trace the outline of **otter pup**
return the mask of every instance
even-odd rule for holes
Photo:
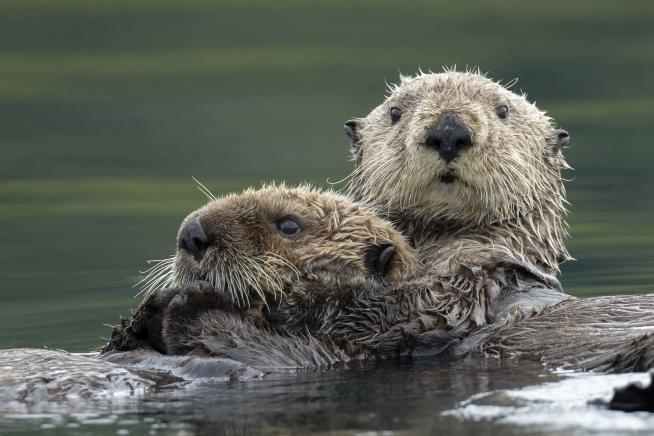
[[[121,351],[147,347],[168,354],[201,353],[196,344],[189,346],[188,336],[201,335],[208,325],[232,325],[231,331],[240,331],[241,337],[254,330],[253,336],[263,337],[260,331],[263,327],[288,331],[295,330],[318,335],[339,311],[343,302],[353,298],[354,293],[382,294],[388,284],[401,283],[404,287],[425,276],[425,270],[402,235],[388,222],[377,217],[374,212],[335,193],[323,192],[307,187],[287,188],[283,185],[270,185],[258,190],[252,189],[214,201],[189,215],[179,228],[176,255],[153,268],[145,283],[158,284],[167,279],[171,289],[146,288],[146,299],[131,319],[125,320],[116,329],[104,351]],[[206,314],[206,308],[222,308],[219,313]],[[195,325],[187,321],[202,316]],[[238,355],[240,361],[250,362]]]
[[[214,201],[189,215],[180,226],[175,257],[153,268],[146,283],[160,283],[163,277],[174,287],[162,290],[148,289],[145,301],[131,319],[124,320],[115,330],[104,352],[151,348],[163,353],[220,356],[259,367],[278,366],[303,366],[347,361],[354,358],[387,357],[406,352],[440,352],[471,331],[514,307],[504,301],[515,289],[530,290],[529,272],[515,268],[496,277],[500,268],[460,267],[457,275],[447,276],[424,267],[401,234],[372,211],[339,195],[303,187],[295,188],[272,185]],[[542,296],[551,291],[536,283]],[[502,291],[494,282],[502,282]]]
[[[560,171],[568,167],[561,151],[569,142],[568,133],[555,127],[552,120],[525,98],[476,72],[447,71],[439,74],[419,74],[413,77],[401,77],[401,84],[391,87],[385,101],[366,116],[345,122],[345,131],[350,139],[355,166],[351,179],[350,193],[354,198],[374,207],[385,217],[395,223],[412,241],[421,259],[430,265],[437,266],[443,275],[456,274],[458,268],[484,265],[491,270],[494,264],[505,271],[515,267],[529,271],[533,279],[552,289],[560,289],[556,276],[560,263],[571,258],[564,244],[567,226],[564,219],[565,191]],[[561,293],[560,300],[570,298]]]

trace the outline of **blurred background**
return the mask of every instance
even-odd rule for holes
[[[575,171],[569,173],[571,251],[579,260],[565,265],[562,279],[567,291],[580,296],[654,290],[654,83],[654,6],[649,1],[543,1],[539,2],[333,1],[93,0],[2,0],[0,8],[0,347],[46,345],[80,352],[98,346],[110,330],[102,324],[115,322],[139,302],[133,285],[149,260],[172,254],[178,224],[185,215],[206,201],[191,178],[195,176],[218,194],[271,180],[308,181],[323,186],[346,177],[351,167],[342,125],[349,117],[364,115],[382,100],[386,84],[418,69],[439,71],[444,66],[479,67],[497,80],[519,79],[518,86],[572,134],[572,147],[566,154]]]

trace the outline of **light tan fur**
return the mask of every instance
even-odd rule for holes
[[[422,73],[415,76],[402,76],[400,84],[390,87],[385,101],[363,118],[354,120],[357,127],[353,141],[355,168],[351,180],[351,196],[376,208],[412,238],[420,256],[426,263],[442,265],[445,272],[451,263],[480,264],[494,258],[535,265],[542,273],[550,275],[557,272],[559,263],[571,258],[563,243],[566,235],[565,210],[565,191],[560,171],[568,167],[561,152],[562,143],[551,119],[527,99],[474,71],[464,72],[446,71],[440,74]],[[424,145],[428,129],[437,122],[445,111],[455,112],[471,133],[473,144],[449,164]],[[500,104],[509,108],[508,119],[500,119],[494,111]],[[402,116],[394,125],[389,115],[391,107],[401,108]],[[446,184],[440,179],[445,175],[455,175],[455,181]]]

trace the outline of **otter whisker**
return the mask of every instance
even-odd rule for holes
[[[194,177],[191,178],[196,182],[198,189],[199,190],[211,201],[216,201],[217,199],[215,195],[203,184],[197,179]]]
[[[239,265],[237,271],[238,281],[240,285],[239,293],[244,304],[250,305],[250,298],[249,294],[252,289],[265,301],[257,283],[253,283],[252,273],[251,269],[252,261],[248,258],[242,258],[241,261],[245,260],[244,264],[250,265],[250,269],[245,265]]]
[[[245,284],[245,288],[244,293],[247,297],[249,305],[250,292],[253,291],[257,294],[264,303],[265,304],[266,300],[264,292],[261,288],[260,284],[255,278],[259,272],[257,272],[261,269],[255,262],[251,261],[248,263],[253,266],[249,268],[243,268],[243,279]]]
[[[246,288],[241,271],[242,268],[238,267],[236,268],[231,268],[229,276],[234,284],[235,282],[234,291],[236,300],[241,302],[244,306],[246,302],[249,304],[249,299]]]
[[[169,272],[156,277],[151,280],[147,283],[143,285],[143,290],[136,295],[137,296],[144,293],[145,298],[149,296],[154,292],[160,289],[165,288],[171,285],[173,281],[173,276],[172,272]]]
[[[142,289],[136,296],[143,294],[146,296],[150,295],[158,287],[163,287],[170,284],[173,272],[174,256],[164,259],[146,261],[149,263],[154,263],[154,265],[141,273],[146,275],[139,281],[132,287],[141,287]]]
[[[145,278],[138,283],[148,280],[149,277],[155,276],[163,272],[170,270],[174,262],[163,262],[163,261],[158,264],[143,272],[140,273],[145,274]]]
[[[174,262],[175,258],[176,257],[172,256],[170,257],[165,259],[147,260],[147,263],[150,264],[154,263],[155,264],[144,271],[139,271],[139,273],[143,274],[147,274],[153,271],[166,266],[169,264]]]
[[[286,268],[290,269],[291,274],[295,276],[295,279],[298,279],[301,275],[300,270],[287,259],[275,253],[268,252],[266,255],[267,257],[271,257],[282,266]],[[271,270],[278,279],[279,285],[279,292],[283,294],[284,280],[281,276],[276,267],[269,265]]]
[[[249,268],[242,268],[248,274],[245,278],[249,289],[254,290],[265,304],[267,305],[267,301],[264,292],[261,288],[261,284],[257,282],[257,278],[270,284],[271,281],[269,272],[261,265],[254,260],[249,258],[244,258]]]
[[[280,261],[284,265],[291,269],[294,274],[295,274],[298,278],[301,274],[298,268],[294,265],[287,259],[282,256],[272,252],[267,252],[266,255],[276,259]]]
[[[353,173],[350,173],[343,178],[339,180],[333,182],[328,179],[330,178],[327,179],[327,183],[331,186],[337,186],[335,185],[345,184],[346,188],[348,186],[353,176]],[[341,192],[342,188],[337,191],[337,192]]]
[[[170,264],[163,265],[159,267],[148,272],[139,282],[134,285],[134,287],[141,287],[148,286],[152,281],[156,281],[160,277],[166,275],[172,271],[173,265],[169,263]]]

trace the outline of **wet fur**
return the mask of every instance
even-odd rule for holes
[[[179,287],[195,281],[206,281],[220,289],[238,306],[246,309],[258,301],[265,303],[269,298],[280,299],[290,288],[302,292],[301,287],[313,287],[313,292],[319,291],[333,293],[335,289],[355,287],[367,281],[382,282],[410,278],[423,272],[423,265],[414,255],[404,236],[395,230],[391,223],[379,218],[373,211],[338,194],[305,186],[289,188],[283,185],[266,185],[259,190],[249,189],[241,193],[214,200],[189,215],[182,224],[196,218],[202,221],[202,227],[215,240],[200,262],[178,247],[172,259],[163,261],[158,268],[152,269],[145,283],[146,297],[161,288],[148,286],[159,284],[163,278],[169,279],[169,287]],[[371,269],[370,256],[379,253],[378,247],[394,246],[394,254],[388,261],[388,273],[381,276]],[[285,237],[275,228],[278,221],[286,217],[293,217],[304,229],[297,237]]]
[[[335,244],[317,256],[299,257],[294,265],[308,274],[279,293],[266,291],[262,313],[267,325],[243,316],[242,297],[197,305],[193,317],[168,314],[167,352],[187,352],[246,359],[250,363],[280,362],[270,357],[276,353],[289,357],[289,343],[302,350],[302,343],[329,344],[330,357],[323,361],[347,361],[357,356],[382,358],[403,354],[433,354],[448,351],[460,353],[482,350],[492,354],[532,356],[558,366],[566,356],[570,367],[611,371],[635,367],[634,358],[622,358],[626,352],[643,357],[638,364],[649,365],[649,336],[627,328],[613,331],[610,324],[622,322],[602,299],[576,300],[562,292],[556,276],[560,262],[571,259],[566,249],[565,192],[560,171],[568,167],[560,150],[567,142],[547,116],[523,97],[474,72],[449,72],[402,78],[401,84],[392,88],[386,101],[358,123],[360,128],[352,134],[355,167],[350,194],[370,207],[348,210],[359,213],[372,210],[394,222],[410,239],[427,268],[418,275],[418,268],[398,269],[392,279],[380,281],[366,274],[364,252],[347,250],[349,267],[322,269],[338,259],[343,246]],[[426,131],[444,109],[455,111],[473,133],[474,145],[448,168],[434,153],[419,146]],[[606,321],[607,343],[600,334],[578,361],[570,357],[580,331],[587,331],[587,322],[594,318]],[[635,320],[647,295],[623,302],[626,313]],[[539,336],[548,328],[569,341],[555,341],[539,349]],[[499,103],[508,105],[511,115],[506,122],[494,118],[493,109]],[[405,112],[398,125],[391,125],[387,115],[392,106],[401,106]],[[198,274],[185,274],[179,284],[208,277],[206,269]],[[454,170],[458,180],[444,185],[437,176]],[[281,362],[300,365],[316,364],[305,357]],[[584,303],[591,318],[576,313]],[[409,259],[411,253],[405,249],[399,259]],[[347,279],[358,267],[359,279]],[[354,218],[357,236],[362,221]],[[311,274],[317,264],[321,274]],[[630,345],[616,346],[623,339]]]
[[[431,73],[402,78],[398,85],[390,86],[387,98],[367,116],[355,120],[358,128],[352,142],[355,169],[352,174],[350,193],[352,197],[373,207],[410,237],[421,259],[447,273],[452,265],[461,264],[472,266],[493,262],[512,263],[524,268],[530,266],[547,281],[554,279],[559,263],[571,259],[564,243],[567,227],[564,218],[566,201],[561,170],[568,168],[560,148],[568,139],[561,140],[552,120],[525,98],[476,72],[447,71],[439,74]],[[423,145],[427,131],[445,110],[455,112],[473,135],[473,146],[448,165],[436,153]],[[493,111],[499,103],[509,106],[509,118],[501,121]],[[389,116],[390,107],[401,107],[404,115],[393,125]],[[454,171],[457,181],[447,184],[439,180],[439,176]]]
[[[163,336],[167,353],[217,357],[242,362],[262,370],[331,367],[366,360],[387,359],[402,355],[422,357],[448,353],[453,356],[480,352],[488,356],[537,360],[553,368],[615,372],[647,371],[653,367],[654,359],[654,294],[560,300],[560,293],[547,289],[531,289],[541,295],[529,305],[524,303],[508,308],[500,302],[486,306],[472,296],[465,301],[455,292],[434,292],[428,283],[415,282],[392,290],[374,289],[356,291],[336,309],[323,314],[322,323],[312,330],[305,326],[276,328],[271,324],[249,319],[229,301],[208,286],[190,286],[178,295],[165,312]],[[487,316],[484,324],[479,326],[475,315],[484,310]]]
[[[170,275],[184,286],[149,293],[135,314],[116,328],[104,351],[124,351],[136,348],[151,348],[167,354],[190,354],[228,358],[263,367],[314,366],[367,358],[384,358],[413,353],[421,335],[439,332],[443,347],[471,331],[503,318],[508,314],[525,316],[567,296],[558,291],[556,279],[543,286],[542,276],[534,275],[531,267],[524,268],[491,260],[470,266],[458,262],[445,275],[438,267],[424,268],[400,233],[370,211],[343,197],[310,189],[273,186],[214,201],[189,217],[200,217],[207,232],[220,231],[216,246],[198,263],[181,249],[176,254]],[[188,281],[189,270],[195,271],[193,277],[214,277],[212,269],[217,261],[233,267],[251,265],[244,256],[259,256],[263,254],[274,259],[275,277],[288,277],[281,288],[269,289],[270,279],[264,275],[253,276],[257,281],[239,289],[240,282],[228,283],[229,291],[214,286],[227,284],[222,277],[213,282]],[[279,217],[292,213],[306,228],[301,240],[280,238],[270,226]],[[390,245],[395,247],[384,276],[370,270],[371,256],[386,251],[372,248]],[[236,251],[241,254],[237,260],[229,257]],[[530,298],[544,293],[548,293],[548,298]]]
[[[487,354],[502,357],[525,357],[542,361],[553,367],[568,369],[580,369],[601,372],[640,372],[650,370],[654,365],[654,294],[598,297],[568,300],[547,308],[532,318],[490,329],[484,329],[470,336],[460,347],[459,351],[477,347],[478,339],[490,332],[480,349]]]
[[[439,74],[430,73],[402,78],[398,85],[391,85],[386,100],[365,117],[349,122],[354,164],[350,192],[353,197],[377,209],[381,215],[393,221],[411,240],[420,258],[439,275],[454,274],[463,265],[471,269],[483,265],[498,278],[489,285],[502,289],[493,304],[506,314],[477,329],[454,347],[459,354],[479,350],[502,357],[518,355],[536,358],[555,366],[602,371],[646,370],[652,367],[651,296],[603,297],[580,300],[553,291],[561,288],[555,282],[560,263],[571,259],[563,241],[567,235],[565,189],[561,172],[569,168],[562,153],[568,142],[567,132],[557,129],[552,119],[526,99],[475,71],[460,72],[447,70]],[[427,131],[446,110],[456,113],[472,135],[473,145],[449,164],[423,145]],[[530,279],[512,289],[504,288],[504,274],[516,268],[531,271]],[[499,119],[493,111],[501,103],[509,108],[508,120]],[[396,124],[392,123],[389,114],[392,107],[402,108],[402,116]],[[445,183],[438,177],[451,172],[457,176],[453,183]],[[427,333],[419,342],[428,350],[432,340]],[[457,280],[465,284],[471,280],[461,275]],[[433,334],[440,343],[442,332]]]

